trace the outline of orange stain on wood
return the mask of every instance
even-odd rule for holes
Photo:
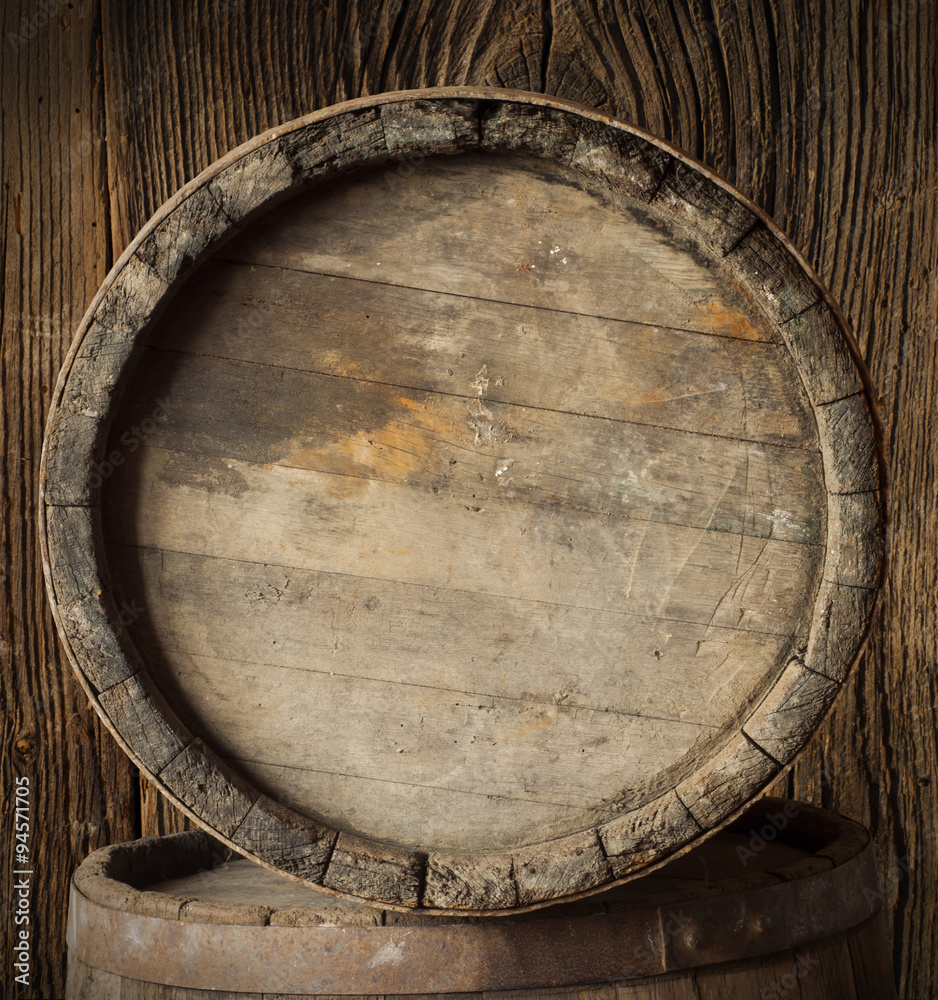
[[[701,328],[701,332],[711,333],[738,339],[764,342],[772,339],[766,330],[758,328],[749,316],[720,301],[711,301],[695,307]]]
[[[459,430],[425,403],[405,394],[382,400],[380,418],[385,422],[373,427],[364,427],[349,433],[338,418],[333,426],[323,426],[322,440],[316,443],[307,436],[293,440],[281,464],[332,474],[336,479],[330,491],[342,497],[358,496],[366,491],[370,480],[407,484],[420,477],[446,472],[448,467],[440,450],[440,441],[452,440]]]

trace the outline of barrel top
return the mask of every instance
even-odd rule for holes
[[[95,707],[142,770],[206,830],[243,855],[336,895],[392,909],[471,914],[520,910],[601,890],[654,867],[727,823],[792,761],[826,713],[861,650],[883,579],[886,477],[873,390],[847,323],[807,265],[762,212],[701,165],[659,140],[596,111],[537,95],[458,88],[362,98],[271,130],[220,160],[168,201],[123,254],[84,317],[57,387],[43,455],[41,529],[47,584],[62,638]]]
[[[767,954],[835,936],[867,921],[879,908],[875,861],[867,832],[858,824],[799,802],[767,798],[759,801],[727,829],[652,874],[579,902],[557,904],[534,912],[491,917],[402,913],[335,898],[245,860],[233,860],[227,847],[199,830],[115,846],[93,853],[74,874],[70,947],[84,964],[133,978],[200,988],[259,989],[305,992],[317,983],[321,992],[371,994],[453,992],[540,987],[573,982],[608,982]],[[169,949],[191,955],[197,943],[201,960],[196,973],[166,962]],[[251,960],[230,962],[233,952]]]

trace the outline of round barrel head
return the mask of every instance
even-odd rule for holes
[[[596,891],[646,870],[725,824],[792,761],[828,710],[864,641],[882,578],[885,473],[873,392],[846,322],[805,263],[761,211],[684,153],[601,113],[538,95],[462,88],[373,96],[322,111],[264,134],[217,162],[164,205],[121,257],[85,316],[59,382],[43,458],[42,533],[50,597],[67,650],[97,709],[140,768],[205,828],[246,855],[324,889],[387,906],[453,912],[502,912]]]

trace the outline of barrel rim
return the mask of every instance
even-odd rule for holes
[[[210,166],[159,209],[118,260],[88,309],[60,374],[46,430],[40,481],[40,535],[47,592],[68,657],[96,710],[128,755],[165,795],[199,824],[248,857],[345,897],[366,899],[387,907],[435,913],[498,912],[507,882],[515,883],[514,866],[566,851],[572,859],[549,890],[539,887],[525,904],[504,907],[514,913],[585,894],[634,878],[677,847],[689,847],[733,820],[752,798],[788,769],[827,714],[867,641],[884,582],[889,489],[884,438],[871,381],[847,322],[811,268],[764,212],[703,165],[662,140],[594,109],[541,95],[489,88],[459,87],[400,92],[362,98],[313,113],[257,136]],[[340,833],[263,796],[189,733],[164,701],[127,634],[110,597],[101,537],[99,493],[90,484],[89,470],[103,440],[122,378],[152,317],[203,257],[260,213],[309,185],[366,162],[354,147],[343,165],[327,159],[302,174],[295,158],[361,115],[419,106],[441,117],[480,115],[492,103],[524,109],[539,117],[571,115],[602,130],[608,146],[593,145],[589,152],[628,142],[667,157],[670,169],[684,169],[750,213],[752,226],[724,256],[741,253],[747,239],[763,236],[781,251],[788,276],[816,297],[806,311],[776,322],[777,329],[817,309],[814,334],[822,350],[845,345],[862,388],[842,398],[824,400],[813,407],[820,426],[829,504],[827,553],[811,636],[805,650],[792,659],[730,743],[679,786],[632,813],[617,814],[594,829],[518,850],[510,861],[438,851],[404,850]],[[201,201],[220,204],[225,219],[191,259],[177,251],[169,273],[157,272],[147,258],[148,241],[160,243]],[[440,876],[462,866],[487,865],[497,895],[460,900]],[[332,877],[337,849],[352,865],[383,872],[381,891]],[[709,802],[714,788],[727,785],[724,771],[755,750],[752,766],[737,771],[731,802]],[[869,469],[859,467],[854,433],[876,458],[875,480],[853,489]],[[810,360],[784,331],[780,337],[810,388]],[[203,802],[183,801],[187,774],[213,789]],[[421,153],[455,152],[449,136],[416,142]],[[853,636],[836,658],[827,654],[834,626]],[[77,591],[70,559],[77,554],[92,560]],[[90,381],[82,367],[90,359],[104,368]],[[855,562],[869,564],[859,586],[853,576]],[[133,310],[131,281],[145,288]],[[405,141],[385,157],[409,152]],[[865,526],[850,536],[851,517]],[[790,723],[793,703],[799,708],[797,726]],[[523,152],[546,155],[534,145]]]
[[[643,902],[617,908],[568,904],[501,919],[424,918],[421,923],[391,926],[276,924],[273,910],[262,923],[256,907],[197,908],[187,914],[183,898],[163,897],[173,904],[160,914],[152,898],[164,894],[134,888],[113,875],[119,871],[128,878],[136,858],[135,880],[144,882],[165,870],[165,853],[186,852],[187,864],[210,859],[218,844],[201,831],[144,839],[95,851],[76,871],[71,890],[68,942],[70,957],[99,970],[129,978],[189,988],[296,993],[424,994],[543,988],[573,983],[622,981],[761,956],[825,940],[855,928],[880,912],[882,902],[872,844],[866,829],[851,820],[790,800],[765,798],[735,824],[742,832],[770,821],[783,842],[814,845],[815,870],[800,862],[775,870],[776,882],[739,888],[737,880],[725,880],[717,895]],[[170,958],[185,953],[185,964]],[[399,961],[381,961],[393,952]]]

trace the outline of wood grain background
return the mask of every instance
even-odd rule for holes
[[[32,780],[34,869],[32,982],[20,997],[61,997],[64,985],[66,896],[69,873],[89,851],[108,843],[176,828],[183,822],[147,789],[94,716],[60,654],[43,592],[36,534],[37,479],[44,419],[56,375],[78,321],[115,257],[161,201],[218,156],[261,130],[349,97],[411,87],[478,83],[541,91],[595,105],[667,138],[718,171],[773,215],[822,276],[851,319],[881,397],[894,477],[892,578],[870,648],[833,713],[780,790],[858,819],[873,828],[882,872],[884,903],[901,997],[917,1000],[938,996],[938,742],[934,717],[938,700],[938,495],[935,488],[938,375],[938,4],[933,0],[734,0],[331,0],[318,2],[50,0],[10,0],[0,14],[2,189],[0,193],[2,514],[0,533],[0,659],[2,663],[2,793],[8,803],[15,775]],[[3,807],[0,891],[4,904],[0,983],[10,977],[12,811]]]

